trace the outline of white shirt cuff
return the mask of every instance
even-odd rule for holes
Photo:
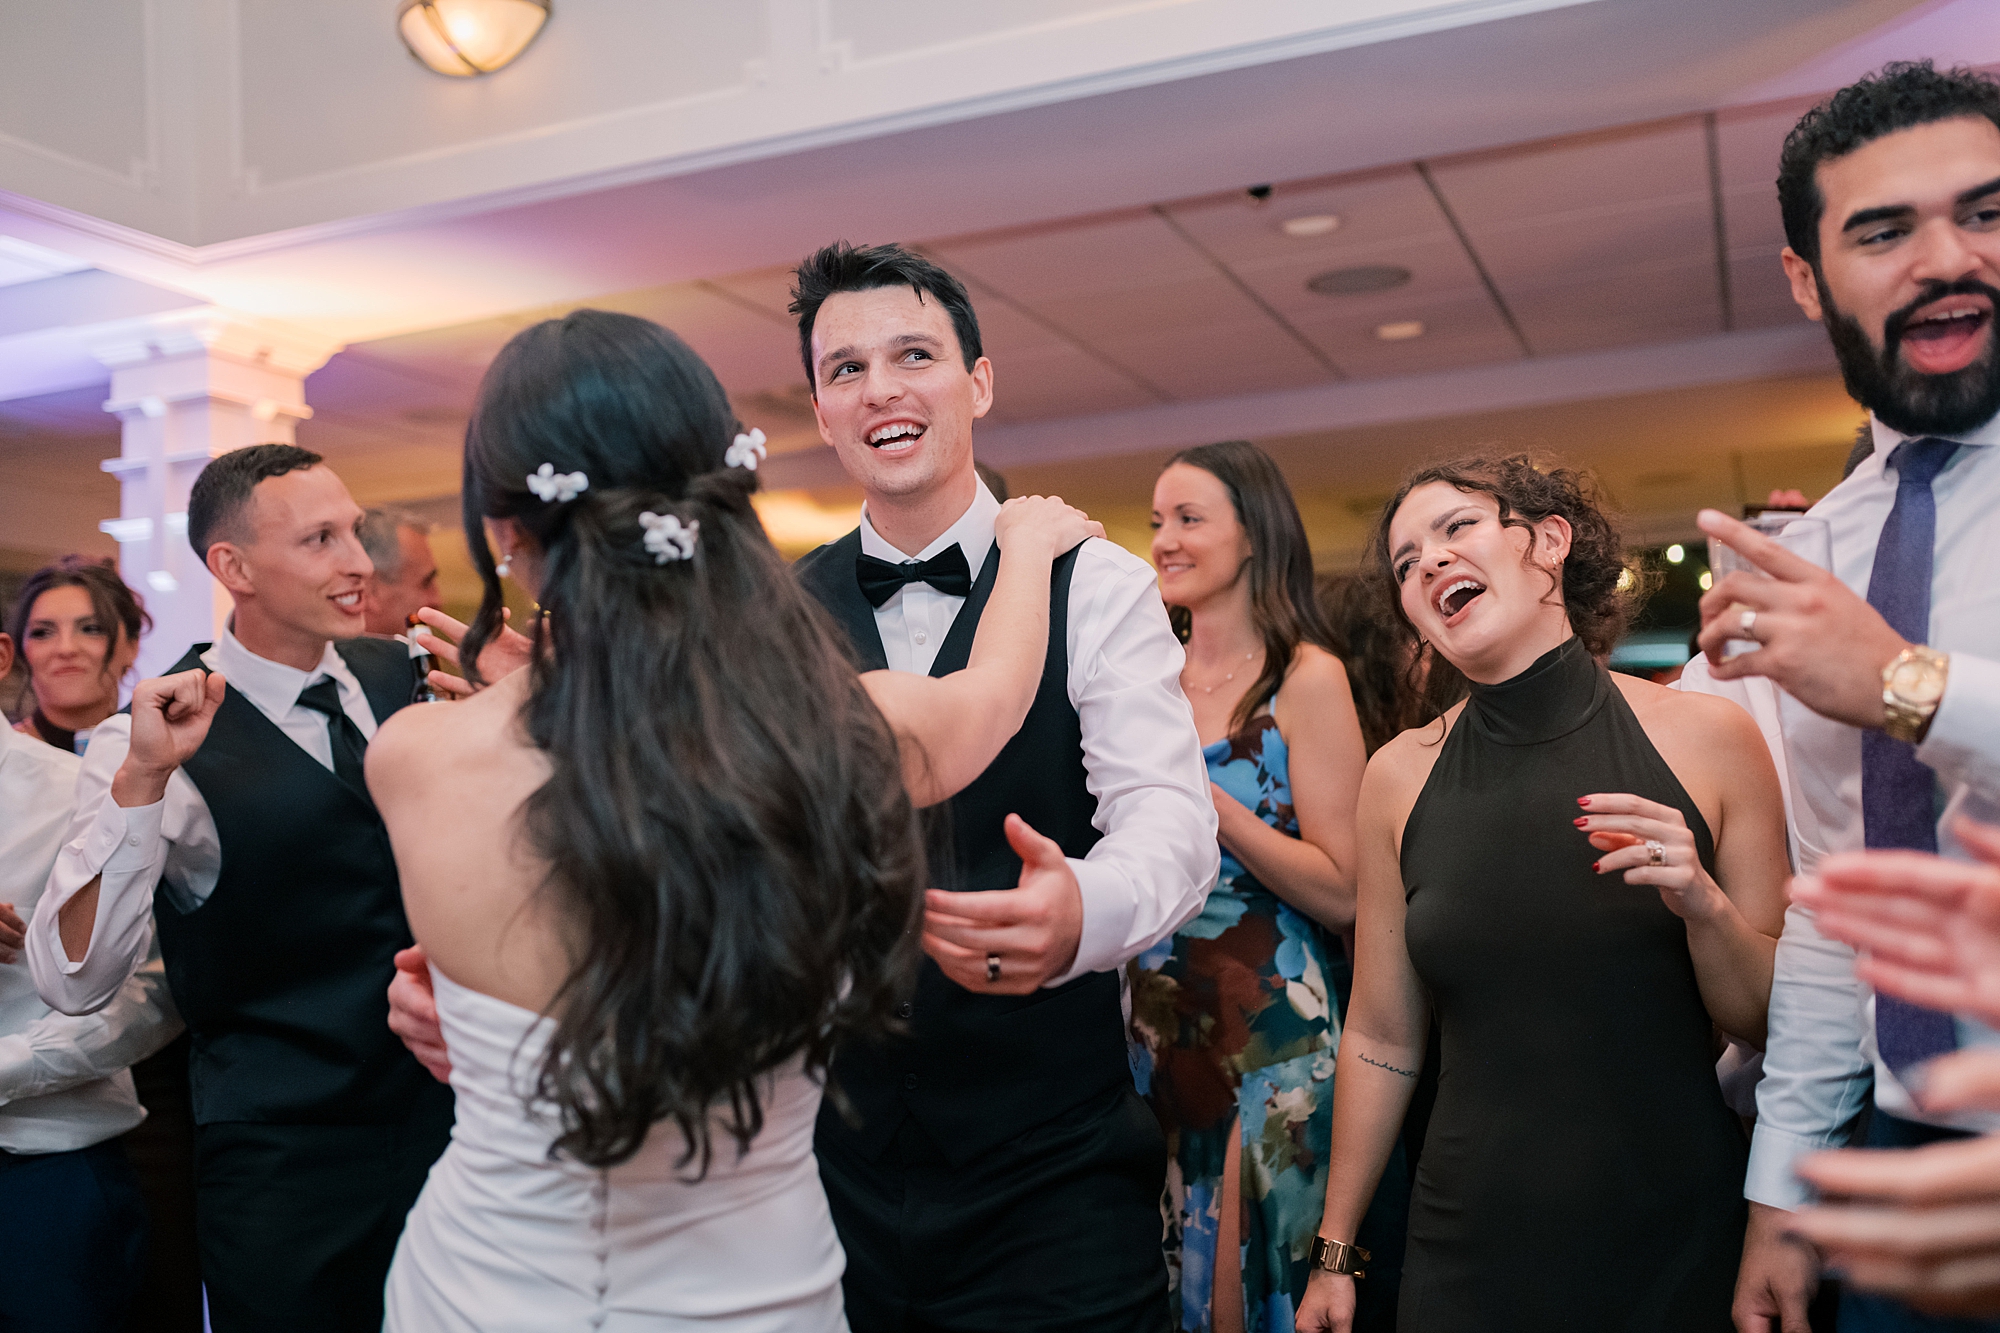
[[[1924,741],[1917,748],[1917,757],[1942,777],[1964,781],[1990,797],[2000,797],[2000,662],[1954,651],[1951,655],[1946,687]]]
[[[1759,1122],[1753,1131],[1744,1192],[1749,1201],[1794,1211],[1813,1203],[1812,1190],[1797,1177],[1795,1168],[1800,1159],[1814,1152],[1846,1146],[1844,1139],[1832,1135],[1807,1138]]]
[[[1091,863],[1077,857],[1066,861],[1077,877],[1081,896],[1083,918],[1076,958],[1068,971],[1046,984],[1055,987],[1087,973],[1117,969],[1127,960],[1126,947],[1137,907],[1122,875],[1111,866]]]
[[[102,804],[84,845],[84,863],[93,875],[137,872],[145,869],[154,860],[163,825],[165,798],[150,805],[126,808],[107,798]]]

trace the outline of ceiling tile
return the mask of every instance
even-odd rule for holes
[[[1351,261],[1343,257],[1363,247],[1452,238],[1449,227],[1414,168],[1405,165],[1353,175],[1277,186],[1267,204],[1253,207],[1238,193],[1166,205],[1171,217],[1224,262],[1239,271],[1255,264],[1293,260],[1316,271]],[[1338,229],[1321,237],[1297,238],[1285,234],[1281,225],[1288,219],[1328,213],[1340,218]]]
[[[1085,352],[1070,347],[1045,347],[994,358],[995,402],[987,420],[997,423],[1054,418],[1147,406],[1159,401],[1125,375]]]
[[[1382,307],[1363,317],[1349,309],[1330,309],[1314,319],[1301,320],[1298,327],[1352,377],[1361,378],[1414,374],[1520,358],[1521,348],[1482,289],[1438,293],[1423,299],[1413,298],[1395,309]],[[1422,337],[1399,342],[1384,342],[1374,335],[1380,323],[1416,318],[1426,325]]]
[[[1193,400],[1320,385],[1335,378],[1319,360],[1270,320],[1258,320],[1206,325],[1195,323],[1154,325],[1153,331],[1106,340],[1100,346],[1106,354],[1134,370],[1178,400]]]
[[[1647,204],[1527,219],[1491,227],[1474,239],[1481,259],[1503,294],[1511,301],[1520,291],[1647,263],[1693,261],[1714,266],[1715,237],[1710,199],[1706,193],[1651,201]]]
[[[1679,196],[1706,195],[1709,187],[1705,147],[1700,120],[1687,120],[1531,144],[1433,162],[1430,169],[1444,196],[1477,245],[1484,231],[1503,223],[1560,214],[1585,213]]]
[[[1214,274],[1212,266],[1151,211],[1127,211],[1041,227],[1025,228],[934,243],[925,248],[953,271],[960,271],[1030,308],[1039,308],[1043,300],[1082,293],[1174,284]]]

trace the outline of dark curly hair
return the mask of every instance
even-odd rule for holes
[[[1818,231],[1826,203],[1815,176],[1820,163],[1844,156],[1874,140],[1902,129],[1962,117],[1982,117],[2000,127],[2000,81],[1975,69],[1959,67],[1940,72],[1927,60],[1886,64],[1879,72],[1844,88],[1806,113],[1789,133],[1781,151],[1777,190],[1789,247],[1817,269],[1819,257]]]
[[[1596,484],[1585,474],[1563,466],[1540,466],[1526,453],[1497,458],[1469,457],[1424,467],[1408,475],[1381,513],[1369,550],[1378,574],[1396,584],[1390,553],[1389,529],[1395,515],[1415,488],[1443,481],[1464,492],[1485,494],[1496,500],[1501,524],[1526,530],[1530,539],[1523,562],[1550,579],[1551,592],[1559,591],[1555,576],[1532,560],[1536,545],[1534,524],[1552,516],[1561,516],[1572,528],[1571,551],[1563,563],[1559,590],[1571,627],[1588,651],[1599,657],[1609,652],[1644,599],[1644,581],[1628,571],[1618,530],[1602,508]],[[1408,626],[1399,598],[1391,597],[1397,619]]]
[[[558,1150],[594,1168],[628,1160],[659,1121],[675,1121],[703,1170],[711,1159],[711,1125],[746,1148],[763,1124],[760,1077],[792,1058],[822,1077],[836,1041],[898,1027],[894,1012],[913,968],[925,865],[919,829],[903,786],[896,740],[866,694],[830,619],[805,593],[767,537],[751,504],[757,473],[724,464],[739,423],[711,369],[670,330],[632,316],[585,309],[517,333],[488,368],[467,433],[463,491],[466,538],[486,595],[462,645],[469,664],[501,626],[501,589],[481,520],[513,517],[545,551],[523,730],[550,761],[551,777],[528,801],[526,827],[570,934],[572,967],[549,1008],[557,1021],[535,1090],[560,1110]],[[662,564],[644,542],[657,514],[699,526],[689,557]],[[587,475],[588,488],[567,503],[532,494],[525,479],[542,466]]]

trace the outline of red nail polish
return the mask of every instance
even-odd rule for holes
[[[1573,821],[1574,825],[1579,828],[1587,826],[1589,820],[1585,817],[1579,817]]]
[[[1590,804],[1590,798],[1587,796],[1578,798],[1577,803],[1583,807],[1588,807]]]
[[[1600,870],[1601,862],[1593,862],[1592,868],[1594,873],[1599,872]]]

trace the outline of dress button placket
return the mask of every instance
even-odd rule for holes
[[[592,1226],[597,1235],[598,1245],[595,1254],[598,1270],[593,1290],[598,1308],[590,1318],[590,1327],[594,1330],[602,1327],[609,1315],[603,1304],[609,1288],[608,1264],[610,1251],[607,1235],[609,1204],[608,1180],[603,1172],[599,1172],[592,1188],[592,1197],[594,1205]]]

